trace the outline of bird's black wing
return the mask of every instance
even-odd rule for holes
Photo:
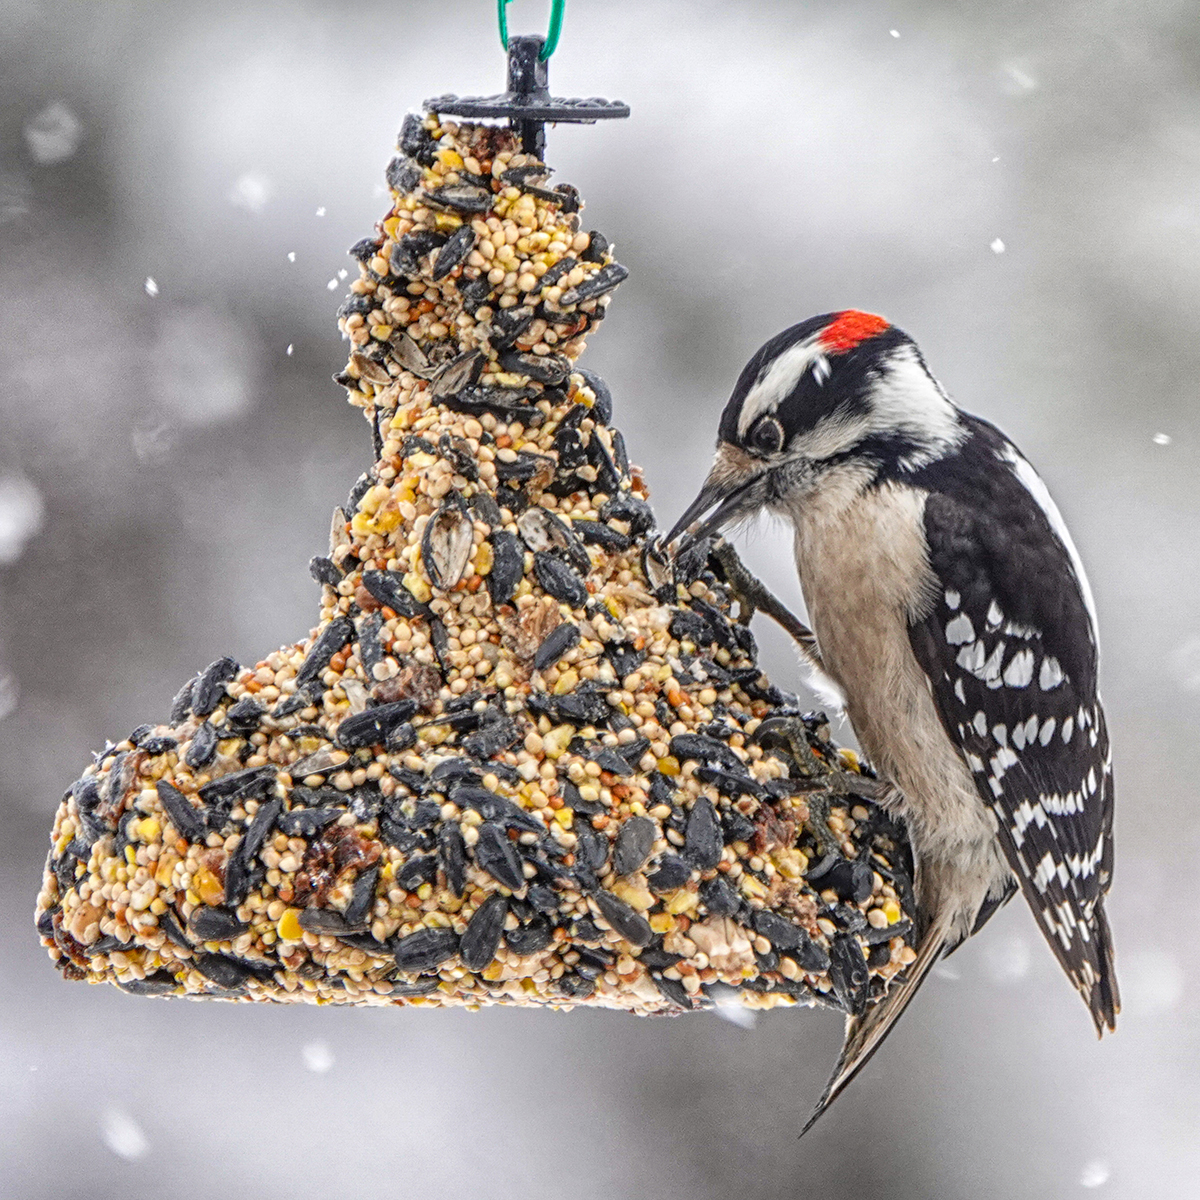
[[[941,721],[971,770],[980,796],[995,816],[1001,845],[1048,943],[1090,1007],[1098,1028],[1113,1026],[1118,999],[1103,898],[1111,880],[1113,785],[1108,735],[1098,694],[1096,638],[1086,581],[1058,512],[1034,470],[997,430],[971,417],[972,439],[952,466],[931,467],[921,481],[929,491],[923,516],[931,563],[938,587],[927,613],[910,625],[910,642],[929,680]]]

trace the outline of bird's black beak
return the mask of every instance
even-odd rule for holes
[[[670,544],[707,513],[707,518],[687,535],[679,548],[719,533],[724,527],[757,509],[761,502],[757,494],[767,476],[765,470],[743,480],[715,478],[716,472],[710,475],[698,495],[668,534],[666,544]]]

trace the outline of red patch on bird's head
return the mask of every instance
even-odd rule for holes
[[[879,316],[855,310],[849,310],[839,313],[820,335],[820,341],[825,350],[830,353],[846,353],[864,341],[881,333],[890,328],[889,322]]]

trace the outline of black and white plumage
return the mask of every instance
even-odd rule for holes
[[[916,859],[918,902],[925,929],[908,977],[862,1017],[850,1017],[840,1062],[813,1118],[822,1113],[874,1052],[936,961],[977,930],[1019,887],[1061,966],[1087,1003],[1098,1031],[1114,1028],[1119,1002],[1104,900],[1112,875],[1113,780],[1109,742],[1098,691],[1096,622],[1090,587],[1061,516],[1033,467],[995,426],[959,410],[934,379],[912,339],[877,316],[851,311],[814,317],[771,339],[746,366],[722,415],[716,460],[705,485],[670,537],[705,518],[691,536],[704,536],[768,509],[793,524],[797,566],[816,640],[809,662],[844,697],[847,714],[877,770],[894,788],[886,802],[908,825]]]

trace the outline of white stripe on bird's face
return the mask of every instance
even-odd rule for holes
[[[822,384],[830,373],[830,364],[818,335],[795,344],[774,359],[750,389],[743,401],[737,428],[739,440],[744,439],[749,429],[760,416],[777,411],[780,405],[795,389],[807,372],[811,369],[817,382]]]

